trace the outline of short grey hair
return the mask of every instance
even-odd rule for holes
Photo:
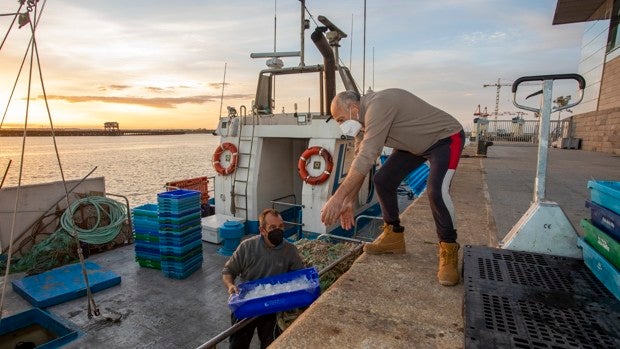
[[[360,101],[360,97],[359,93],[353,90],[347,90],[342,92],[341,92],[336,95],[335,100],[339,108],[346,109],[344,110],[349,109],[352,104],[357,103]]]

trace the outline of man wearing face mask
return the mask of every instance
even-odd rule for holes
[[[223,282],[230,296],[239,291],[234,282],[238,275],[241,283],[305,268],[296,247],[283,238],[284,222],[279,212],[274,209],[265,209],[259,216],[259,230],[260,234],[242,241],[233,254],[226,263],[222,271]],[[261,348],[266,348],[281,333],[277,323],[276,313],[261,316],[230,337],[230,348],[249,348],[255,328],[261,343]],[[238,320],[231,312],[231,323],[235,324]]]
[[[440,284],[450,286],[459,283],[458,262],[458,246],[454,217],[454,208],[449,193],[450,184],[464,145],[464,134],[462,126],[454,117],[404,90],[395,88],[369,93],[361,97],[354,91],[341,92],[332,100],[331,115],[339,124],[344,135],[356,138],[356,156],[344,181],[322,209],[321,220],[329,226],[339,219],[343,229],[349,229],[354,225],[353,204],[364,179],[385,146],[393,148],[393,152],[377,172],[373,179],[381,207],[384,225],[381,235],[372,243],[364,245],[364,251],[370,254],[405,253],[404,228],[400,224],[397,196],[397,188],[408,174],[427,160],[430,164],[430,171],[427,183],[427,191],[439,241],[439,268],[437,276]]]

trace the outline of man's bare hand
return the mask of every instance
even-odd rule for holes
[[[343,207],[342,201],[336,198],[336,196],[332,196],[327,202],[324,206],[321,211],[321,221],[327,226],[333,224],[341,215]]]
[[[353,228],[355,222],[354,221],[353,208],[351,202],[343,207],[340,218],[341,223],[341,227],[346,230]]]

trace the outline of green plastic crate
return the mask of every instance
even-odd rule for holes
[[[149,260],[151,259],[136,258],[136,260],[141,267],[145,267],[148,268],[161,270],[161,262],[159,261]]]
[[[582,219],[580,222],[585,231],[584,239],[609,262],[616,267],[620,269],[620,243],[593,225],[589,219]]]

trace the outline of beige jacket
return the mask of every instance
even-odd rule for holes
[[[361,99],[359,121],[364,125],[364,131],[358,135],[357,154],[352,165],[355,170],[362,174],[366,174],[370,169],[380,154],[384,146],[406,151],[419,155],[423,153],[438,141],[461,131],[463,128],[459,121],[447,113],[431,105],[414,95],[404,90],[394,88],[365,94]]]

